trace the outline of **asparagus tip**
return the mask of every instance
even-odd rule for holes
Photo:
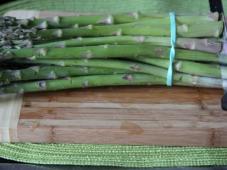
[[[51,21],[57,24],[61,23],[60,22],[60,17],[58,16],[54,16],[56,17],[53,17]]]
[[[47,21],[44,21],[40,23],[37,27],[39,29],[45,29],[49,26],[48,25]]]
[[[19,19],[19,24],[23,25],[24,26],[28,26],[30,20],[28,19],[21,19],[20,21]]]

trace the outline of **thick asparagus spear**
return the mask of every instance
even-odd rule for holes
[[[163,46],[170,46],[170,38],[168,37],[163,37],[141,36],[110,36],[108,37],[104,37],[86,38],[78,37],[80,38],[66,40],[62,41],[58,41],[34,45],[35,48],[54,47],[58,47],[63,48],[67,47],[88,46],[101,45],[105,44],[114,45],[121,45],[142,44],[156,45]],[[222,46],[221,42],[216,40],[217,39],[207,39],[187,38],[178,38],[176,42],[176,47],[178,47],[186,49],[195,50],[213,53],[217,53],[221,51]]]
[[[76,28],[56,29],[50,29],[37,31],[37,33],[33,35],[33,38],[37,38],[40,40],[50,40],[63,39],[79,37],[99,37],[103,36],[124,35],[139,35],[146,36],[144,35],[151,36],[170,36],[170,32],[169,23],[162,23],[158,22],[150,21],[148,22],[138,22],[126,24],[113,25],[103,26],[94,26],[90,25],[85,27]],[[177,36],[180,37],[219,37],[223,30],[223,22],[219,21],[213,22],[205,22],[202,24],[196,23],[191,25],[183,24],[178,24],[177,29]]]
[[[148,45],[146,44],[141,44],[139,45],[112,45],[92,46],[78,47],[56,48],[31,48],[15,49],[7,50],[7,53],[2,57],[7,59],[10,58],[18,58],[39,59],[78,59],[101,58],[115,58],[136,57],[143,56],[159,58],[169,58],[169,49],[168,47]],[[176,59],[212,62],[220,62],[216,54],[209,53],[196,51],[176,49]]]
[[[65,77],[79,76],[84,75],[92,75],[99,74],[97,75],[108,74],[126,73],[130,73],[131,72],[125,70],[113,69],[97,67],[82,67],[76,66],[71,67],[53,66],[35,66],[23,69],[10,70],[6,70],[0,71],[0,82],[3,84],[7,84],[14,81],[25,81],[30,80],[49,79],[53,79]]]
[[[196,62],[179,60],[175,60],[174,65],[175,71],[176,71],[193,75],[194,75],[217,78],[221,79],[221,70],[220,65],[217,64],[201,63]],[[169,66],[169,60],[163,59],[158,59],[143,57],[139,57],[141,58],[136,58],[135,60],[161,67],[166,68],[170,67]]]
[[[75,88],[90,87],[104,86],[125,85],[138,85],[153,84],[155,85],[162,84],[166,81],[160,77],[143,74],[117,74],[115,75],[97,75],[89,76],[71,77],[63,79],[55,80],[47,80],[39,81],[24,83],[17,83],[0,88],[1,93],[18,93],[42,91],[51,91],[58,90]]]
[[[0,93],[25,93],[29,92],[48,91],[53,91],[66,89],[79,88],[92,87],[105,86],[128,85],[165,85],[166,81],[165,79],[157,76],[144,74],[117,74],[115,75],[95,75],[75,77],[71,77],[63,79],[53,80],[45,80],[32,82],[18,83],[13,84],[5,86],[0,89]],[[220,88],[222,84],[222,81],[218,79],[214,79],[210,78],[193,76],[184,74],[179,74],[176,76],[176,80],[174,80],[174,84],[188,86],[192,86],[207,87],[207,86],[215,88]]]
[[[82,37],[98,37],[102,36],[125,35],[136,35],[159,36],[170,36],[170,32],[169,23],[165,23],[163,24],[158,22],[153,24],[150,20],[151,23],[147,22],[137,22],[128,24],[124,24],[104,26],[94,26],[90,25],[85,27],[77,28],[55,29],[39,30],[34,36],[36,39],[37,37],[41,40],[65,39],[69,38]],[[219,37],[223,30],[223,22],[219,22],[206,22],[202,24],[197,23],[190,25],[182,24],[177,26],[177,36],[180,37]]]
[[[103,25],[114,24],[114,19],[112,15],[91,15],[87,16],[58,16],[50,18],[44,18],[42,19],[38,18],[34,18],[29,20],[25,20],[22,22],[26,24],[23,25],[27,28],[30,28],[35,27],[39,29],[56,28],[63,28],[74,27],[90,25],[90,24],[95,25]]]
[[[94,25],[99,25],[118,24],[129,23],[138,21],[149,20],[163,20],[167,23],[169,19],[168,15],[164,15],[160,16],[151,15],[139,12],[133,12],[131,13],[120,14],[112,15],[86,15],[64,16],[57,16],[55,17],[42,19],[36,18],[31,19],[27,20],[17,20],[18,24],[22,23],[25,27],[29,28],[34,27],[41,29],[52,28],[60,28],[73,27],[79,25],[79,26]],[[177,21],[181,23],[188,24],[194,23],[196,22],[200,23],[206,21],[217,21],[219,16],[218,13],[210,13],[212,14],[201,16],[177,16]]]
[[[174,80],[173,84],[175,85],[184,86],[197,87],[214,88],[223,88],[223,81],[222,79],[207,77],[198,76],[187,74],[178,73],[174,73]]]
[[[68,66],[78,66],[95,67],[99,67],[115,69],[126,70],[138,73],[145,73],[166,78],[166,74],[167,72],[165,68],[163,68],[147,64],[140,63],[136,62],[128,61],[106,59],[97,59],[83,60],[79,59],[69,60],[71,59],[65,60],[52,60],[44,59],[40,59],[38,60],[26,60],[20,61],[22,60],[18,60],[15,62],[22,63],[38,64],[49,65]]]

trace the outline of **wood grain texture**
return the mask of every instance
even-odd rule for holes
[[[16,142],[53,143],[84,143],[107,144],[127,144],[138,145],[142,144],[151,145],[184,146],[227,146],[227,112],[222,111],[220,107],[220,99],[223,93],[223,90],[191,88],[183,88],[177,87],[173,88],[159,87],[116,87],[114,88],[103,88],[81,89],[69,91],[29,94],[25,95],[22,109],[18,126],[17,137],[11,137]]]

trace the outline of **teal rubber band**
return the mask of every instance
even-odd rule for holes
[[[170,12],[169,14],[170,20],[170,33],[171,33],[170,37],[171,43],[171,47],[169,57],[169,65],[167,73],[167,80],[166,82],[167,86],[172,86],[173,80],[173,64],[175,56],[175,52],[176,36],[176,21],[175,14],[174,12]]]

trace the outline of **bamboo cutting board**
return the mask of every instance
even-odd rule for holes
[[[140,145],[144,144],[151,145],[184,146],[227,146],[227,112],[222,111],[220,105],[220,100],[223,94],[223,90],[175,87],[171,88],[163,87],[110,87],[104,88],[81,89],[57,92],[26,94],[23,99],[22,108],[19,115],[19,120],[14,120],[14,125],[4,131],[6,128],[0,124],[0,140],[3,131],[8,133],[5,139],[15,142],[54,143],[82,143],[105,144],[121,144]],[[32,11],[14,11],[7,14],[23,18],[34,16],[39,16],[44,17],[58,15],[74,15],[70,13],[60,13]],[[1,118],[7,115],[0,113]],[[12,120],[15,115],[6,120]],[[6,108],[10,110],[12,113],[12,109]]]
[[[114,88],[104,88],[81,89],[69,91],[29,94],[25,95],[17,129],[17,137],[16,142],[53,143],[85,143],[108,144],[131,144],[135,145],[140,144],[178,146],[227,146],[227,112],[222,111],[220,107],[220,99],[223,93],[221,90],[217,90],[193,88],[177,88],[155,87],[116,87]]]

